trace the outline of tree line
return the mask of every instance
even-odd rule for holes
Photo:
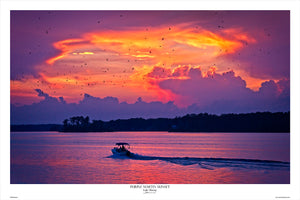
[[[67,132],[99,132],[122,131],[159,131],[182,132],[290,132],[290,112],[278,112],[274,113],[268,112],[255,112],[257,113],[237,114],[227,114],[217,115],[205,113],[195,114],[189,114],[182,117],[168,118],[145,119],[141,118],[121,119],[108,121],[96,120],[91,121],[89,117],[77,116],[72,117],[63,121],[63,125],[60,131]]]

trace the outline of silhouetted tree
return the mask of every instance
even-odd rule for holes
[[[67,119],[66,118],[63,122],[64,127],[67,127],[68,125],[69,120]]]
[[[163,118],[153,119],[133,118],[125,120],[117,119],[119,120],[113,120],[106,122],[99,120],[93,120],[91,124],[89,117],[78,116],[72,117],[63,121],[63,131],[95,131],[99,132],[104,131],[161,131],[184,132],[290,132],[290,112],[283,113],[257,112],[258,113],[236,114],[211,115],[207,113],[193,114],[189,114],[182,117],[178,117],[171,119]]]

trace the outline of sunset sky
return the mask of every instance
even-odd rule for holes
[[[98,109],[107,100],[113,100],[123,112],[142,109],[142,107],[127,108],[142,103],[149,106],[158,102],[162,107],[169,106],[167,111],[162,111],[160,107],[156,108],[162,112],[172,111],[177,114],[203,111],[213,113],[267,111],[289,111],[290,89],[290,11],[11,11],[11,91],[12,119],[17,115],[25,117],[35,107],[42,109],[51,106],[69,110],[75,105],[92,104],[86,109],[80,108],[83,114],[89,114],[88,110],[93,110],[92,105],[98,105]],[[22,119],[15,120],[16,123],[28,122]],[[106,119],[119,118],[114,115]],[[56,102],[50,105],[50,99]],[[111,109],[107,113],[114,113]],[[87,101],[92,98],[96,101]],[[157,112],[155,116],[161,116]]]

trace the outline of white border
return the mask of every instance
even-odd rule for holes
[[[299,28],[300,23],[299,18],[300,3],[296,0],[268,1],[194,1],[170,1],[166,0],[160,1],[118,1],[114,0],[108,1],[31,1],[24,1],[2,0],[0,9],[1,31],[1,39],[0,44],[1,52],[0,56],[1,103],[0,112],[1,116],[0,149],[1,156],[0,158],[1,200],[7,200],[11,197],[17,197],[22,200],[65,199],[75,200],[80,199],[128,199],[132,200],[139,199],[226,199],[234,200],[251,199],[276,199],[276,197],[290,197],[291,200],[300,200],[300,176],[299,172],[300,166],[299,162],[300,152],[299,148],[300,144],[299,117],[300,111],[299,107],[300,65],[299,59],[300,55],[299,42],[300,33]],[[266,184],[262,185],[216,184],[170,185],[170,189],[166,190],[160,190],[155,194],[144,195],[140,190],[129,189],[129,185],[112,185],[114,184],[92,185],[87,184],[83,185],[10,185],[10,157],[9,153],[10,133],[9,129],[10,119],[10,54],[10,10],[291,10],[291,126],[291,184],[283,185],[272,185]]]

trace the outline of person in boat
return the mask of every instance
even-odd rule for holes
[[[129,144],[127,143],[116,143],[117,147],[115,147],[112,149],[112,153],[115,154],[115,152],[122,154],[123,152],[123,154],[126,153],[126,155],[130,156],[129,155],[131,154],[129,150],[127,149],[127,145],[129,149]]]

